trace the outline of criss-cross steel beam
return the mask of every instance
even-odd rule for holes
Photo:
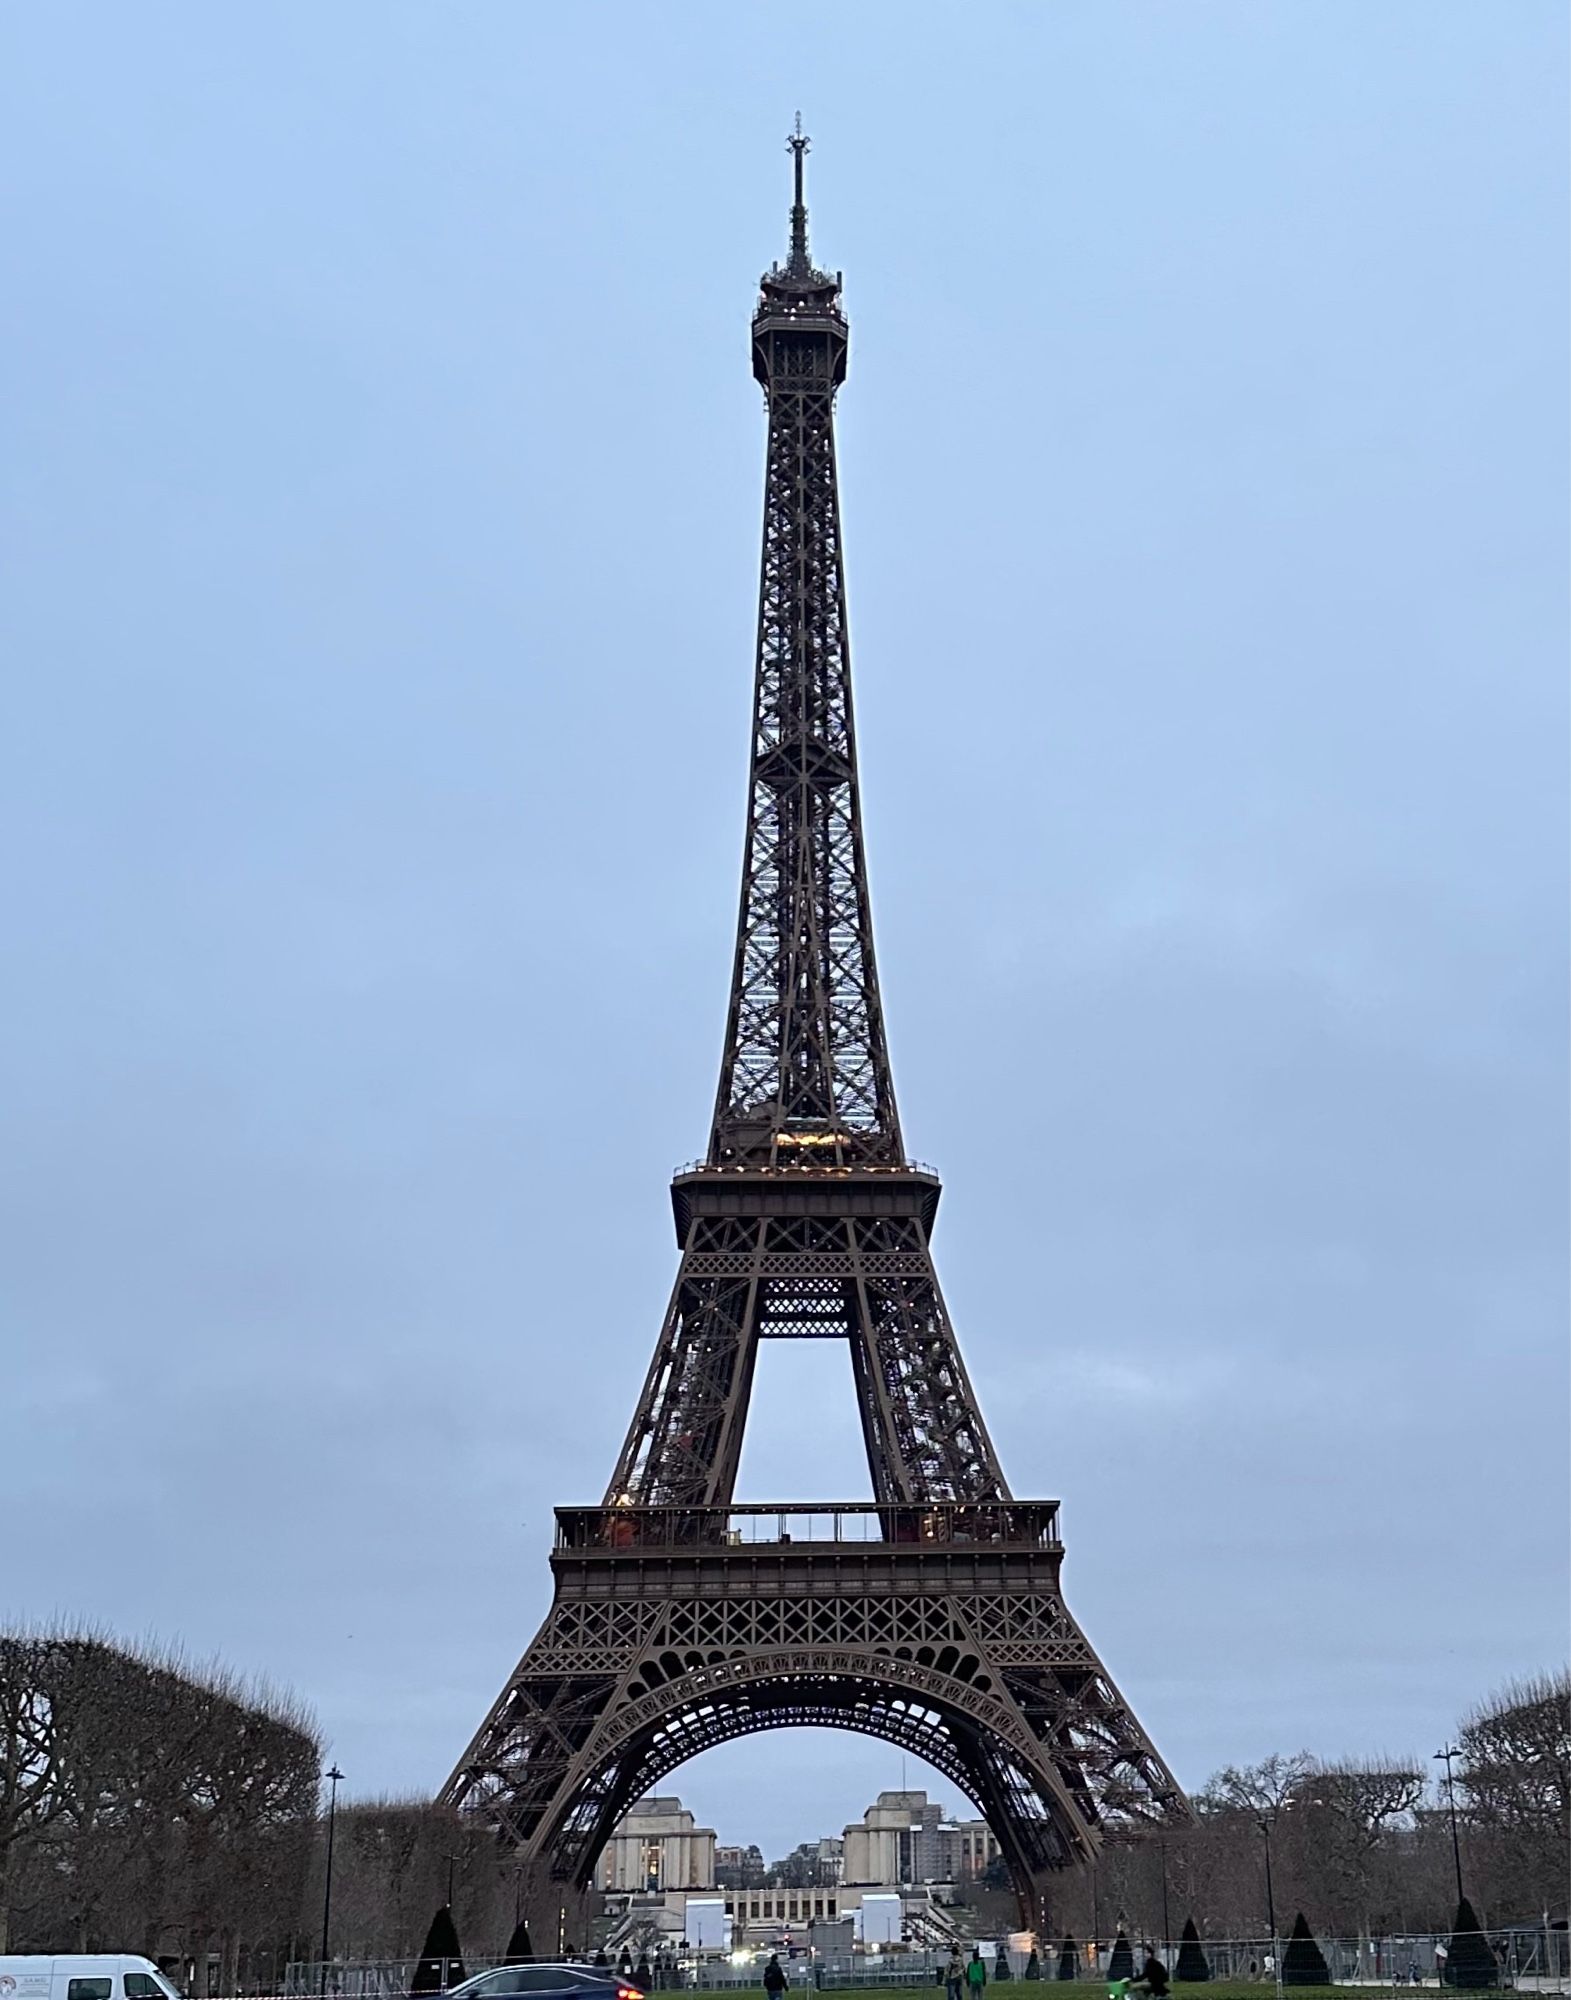
[[[731,999],[709,1151],[709,1164],[900,1163],[903,1154],[877,980],[860,816],[833,411],[847,368],[848,338],[838,275],[817,270],[809,259],[799,145],[791,254],[764,276],[753,322],[753,368],[767,398],[768,424],[749,811]]]

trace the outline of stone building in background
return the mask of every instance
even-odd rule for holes
[[[945,1820],[940,1806],[930,1802],[924,1790],[883,1791],[861,1820],[844,1828],[842,1879],[846,1885],[896,1887],[929,1884],[961,1884],[981,1874],[1000,1853],[984,1819]]]
[[[694,1816],[677,1798],[650,1796],[635,1802],[617,1825],[597,1865],[595,1883],[602,1893],[665,1897],[678,1892],[713,1890],[716,1884],[716,1836],[713,1829],[698,1827]]]
[[[735,1889],[761,1886],[766,1878],[766,1862],[757,1843],[745,1846],[724,1844],[717,1846],[715,1852],[716,1881],[718,1886]]]
[[[923,1790],[882,1792],[860,1821],[846,1827],[843,1839],[828,1837],[802,1843],[785,1859],[766,1865],[757,1845],[717,1845],[714,1831],[697,1826],[694,1816],[674,1797],[647,1797],[637,1802],[617,1825],[596,1869],[596,1885],[605,1896],[612,1937],[651,1936],[675,1951],[687,1934],[689,1896],[715,1904],[735,1945],[805,1947],[818,1926],[859,1925],[864,1893],[889,1902],[891,1891],[900,1897],[902,1931],[909,1942],[943,1948],[956,1934],[945,1907],[998,1856],[999,1850],[982,1819],[948,1820]]]

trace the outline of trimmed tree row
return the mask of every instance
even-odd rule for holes
[[[1444,1972],[1445,1984],[1464,1990],[1490,1989],[1499,1982],[1494,1956],[1470,1902],[1465,1897],[1458,1906]],[[410,2000],[441,1993],[465,1978],[460,1943],[450,1907],[444,1905],[433,1917],[410,1987]],[[1281,1979],[1284,1986],[1327,1987],[1333,1984],[1330,1969],[1302,1910],[1296,1916],[1281,1959]],[[1206,1983],[1212,1973],[1192,1916],[1184,1924],[1172,1976],[1179,1983]],[[1120,1928],[1111,1951],[1107,1974],[1109,1981],[1133,1979],[1135,1967],[1129,1936]],[[1065,1933],[1057,1955],[1056,1979],[1075,1980],[1079,1969],[1074,1937]],[[505,1962],[517,1963],[533,1956],[527,1926],[520,1920],[508,1941]],[[994,1983],[1010,1980],[1011,1974],[1003,1946],[999,1945],[993,1975]],[[1034,1949],[1023,1977],[1037,1981],[1043,1976]]]

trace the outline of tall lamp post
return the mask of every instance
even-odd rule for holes
[[[1459,1746],[1445,1746],[1441,1752],[1434,1753],[1433,1761],[1443,1761],[1445,1765],[1445,1774],[1458,1906],[1465,1900],[1461,1864],[1457,1814],[1455,1800],[1452,1760],[1462,1754]]]
[[[324,1774],[330,1783],[330,1796],[325,1863],[324,1897],[321,1954],[320,1991],[325,1994],[327,1986],[334,1844],[336,1813],[336,1795],[338,1784],[343,1781],[344,1775],[335,1764]]]
[[[1263,1816],[1258,1822],[1264,1843],[1265,1877],[1268,1906],[1268,1920],[1271,1938],[1272,1957],[1276,1957],[1276,1938],[1277,1932],[1271,1857],[1271,1841],[1272,1819]]]

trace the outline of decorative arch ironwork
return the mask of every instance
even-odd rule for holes
[[[557,1809],[532,1843],[549,1861],[550,1879],[566,1888],[587,1886],[600,1854],[627,1807],[675,1769],[707,1750],[756,1733],[794,1727],[829,1727],[873,1737],[917,1755],[954,1782],[994,1829],[1027,1913],[1039,1909],[1043,1881],[1053,1872],[1090,1858],[1096,1844],[1054,1764],[1007,1694],[995,1688],[978,1655],[950,1646],[945,1668],[914,1659],[879,1659],[836,1652],[785,1652],[689,1665],[669,1648],[665,1659],[683,1671],[667,1676],[659,1654],[649,1653],[595,1730],[558,1795]]]

